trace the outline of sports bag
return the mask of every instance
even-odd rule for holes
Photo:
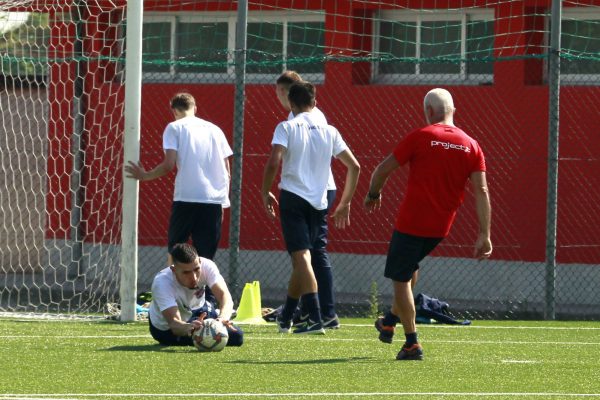
[[[462,321],[458,321],[451,316],[449,312],[449,305],[448,303],[421,293],[419,293],[415,298],[415,306],[417,319],[432,319],[439,323],[457,325],[455,324],[464,325],[470,325],[472,321],[466,320]]]

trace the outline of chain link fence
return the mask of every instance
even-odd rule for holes
[[[398,172],[386,185],[383,207],[377,215],[366,214],[361,205],[372,170],[407,133],[425,124],[421,102],[426,91],[439,85],[448,88],[456,99],[456,124],[480,142],[486,155],[493,210],[494,257],[483,263],[470,258],[477,231],[473,197],[468,195],[450,235],[422,264],[420,281],[414,290],[447,300],[458,316],[473,318],[541,318],[551,309],[561,318],[596,318],[599,249],[594,181],[598,173],[597,144],[593,136],[600,114],[593,99],[598,93],[598,50],[595,36],[600,20],[586,19],[598,13],[598,6],[586,7],[583,17],[578,4],[564,5],[560,116],[551,112],[549,86],[551,6],[536,9],[504,2],[463,9],[428,10],[428,15],[412,14],[405,7],[350,1],[345,4],[312,11],[279,8],[277,17],[265,3],[250,2],[244,112],[231,115],[235,89],[228,84],[235,77],[227,75],[222,84],[195,84],[192,77],[176,75],[187,83],[172,85],[172,89],[187,89],[199,99],[199,115],[220,125],[234,138],[233,121],[243,118],[243,152],[235,160],[242,163],[240,224],[225,233],[217,260],[227,276],[230,263],[229,234],[239,235],[239,265],[229,282],[238,297],[245,282],[260,280],[264,304],[276,306],[284,300],[291,264],[282,240],[279,224],[268,219],[262,208],[259,189],[274,127],[288,116],[276,100],[274,82],[281,70],[292,68],[317,85],[317,103],[331,124],[338,128],[362,165],[362,174],[352,210],[352,226],[346,230],[330,229],[328,248],[332,258],[338,310],[344,315],[367,315],[375,307],[383,308],[390,303],[392,285],[382,274],[394,217],[406,185],[407,169]],[[549,146],[560,146],[558,169],[556,260],[547,260],[547,239],[552,221],[547,221],[549,186]],[[160,158],[161,128],[167,121],[164,110],[160,121],[144,121],[153,132],[142,145]],[[163,83],[144,84],[155,109],[166,110],[170,93]],[[162,217],[162,221],[150,224],[164,238],[169,198],[162,204],[154,202],[142,215]],[[148,284],[164,258],[164,246],[141,258],[143,266],[154,264],[142,278]],[[333,170],[339,188],[343,187],[344,169],[334,161]],[[162,181],[142,190],[170,192]],[[553,143],[552,120],[561,133]],[[467,49],[462,58],[456,56],[461,46]],[[315,56],[320,46],[326,49],[322,57]],[[298,12],[310,16],[299,23]],[[417,50],[421,58],[410,58]]]
[[[421,264],[421,275],[416,290],[449,302],[457,318],[598,318],[600,271],[600,142],[597,136],[600,118],[600,2],[562,1],[561,46],[553,50],[551,1],[532,6],[520,1],[476,1],[468,7],[448,7],[440,2],[340,1],[248,1],[246,47],[236,45],[237,6],[247,2],[145,1],[140,159],[148,169],[163,160],[162,131],[171,118],[168,102],[174,93],[185,90],[195,97],[199,116],[220,126],[235,149],[232,201],[239,206],[239,216],[225,212],[223,236],[216,260],[238,302],[244,283],[260,280],[263,306],[277,306],[284,301],[291,267],[278,221],[271,221],[262,208],[259,188],[275,125],[288,117],[275,96],[275,80],[281,71],[292,68],[317,86],[317,103],[331,124],[337,127],[361,164],[362,172],[351,213],[351,226],[343,231],[330,227],[328,248],[332,261],[338,313],[342,316],[367,316],[390,305],[392,284],[382,276],[395,216],[406,186],[407,168],[399,169],[387,183],[380,212],[370,215],[361,207],[372,171],[407,133],[424,125],[422,98],[432,87],[445,87],[452,93],[457,109],[455,123],[480,143],[486,156],[493,213],[492,224],[493,257],[482,263],[471,258],[477,227],[473,196],[468,193],[449,237]],[[125,2],[96,2],[94,7],[81,0],[77,19],[68,5],[47,5],[40,12],[51,15],[44,32],[4,33],[3,61],[2,122],[8,134],[3,138],[2,235],[1,297],[3,310],[35,308],[39,301],[60,310],[70,290],[77,299],[100,286],[102,292],[94,302],[79,301],[71,310],[97,311],[105,301],[117,301],[121,189],[123,88],[126,82],[124,59],[126,27]],[[149,290],[153,275],[166,265],[166,238],[175,174],[140,184],[138,291]],[[74,116],[71,95],[77,82],[82,86],[80,119],[84,155],[81,184],[86,190],[82,206],[67,204],[78,188],[70,189]],[[27,123],[35,122],[36,138],[46,147],[42,160],[14,151],[28,136]],[[20,226],[29,225],[32,212],[41,221],[29,247],[18,244]],[[47,38],[48,55],[16,53],[15,42],[30,43],[28,48],[39,48],[41,35]],[[43,84],[34,85],[35,96],[5,83],[9,81],[29,82],[29,75],[44,75]],[[80,38],[79,56],[60,46],[64,37]],[[48,181],[43,189],[20,178],[26,170]],[[343,188],[344,168],[334,160],[332,166],[338,189]],[[35,203],[29,207],[19,206],[19,199],[30,198],[35,193]],[[71,270],[76,257],[85,259],[86,268]],[[29,63],[42,68],[19,74]],[[81,221],[72,221],[73,210],[81,210]],[[549,66],[553,54],[560,60],[554,70]],[[82,295],[77,281],[87,276]],[[239,65],[239,51],[244,52],[245,64]],[[71,235],[80,226],[84,234]]]

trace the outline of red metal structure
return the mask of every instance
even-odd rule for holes
[[[406,133],[422,124],[421,101],[431,85],[379,85],[370,83],[371,63],[364,61],[344,62],[344,57],[358,57],[371,53],[372,26],[370,18],[376,10],[387,7],[430,8],[492,7],[495,15],[495,58],[493,85],[445,85],[453,93],[457,107],[456,123],[480,142],[486,155],[494,213],[494,258],[519,261],[544,261],[545,255],[548,131],[548,87],[544,80],[544,59],[532,57],[545,51],[542,13],[550,8],[550,1],[519,0],[503,2],[418,0],[410,1],[357,1],[277,0],[250,3],[250,11],[287,8],[325,9],[325,44],[330,60],[326,62],[324,82],[318,86],[318,102],[331,124],[337,126],[363,166],[361,180],[353,210],[353,225],[344,232],[332,232],[330,251],[347,253],[384,254],[387,247],[393,217],[404,181],[400,178],[389,183],[385,209],[377,216],[366,215],[360,206],[373,168],[391,151],[390,147]],[[119,237],[111,220],[120,218],[119,190],[123,160],[106,164],[107,154],[121,152],[121,132],[104,130],[109,119],[122,119],[124,93],[116,63],[106,58],[119,56],[116,30],[124,12],[124,0],[87,2],[84,49],[90,60],[86,65],[85,88],[86,169],[85,232],[87,241],[104,241],[108,237]],[[600,191],[587,189],[600,187],[600,139],[599,85],[561,86],[558,240],[558,262],[600,264]],[[268,221],[257,194],[274,126],[285,117],[274,95],[273,81],[246,86],[241,245],[246,250],[282,250],[278,226]],[[49,99],[52,105],[49,132],[48,235],[61,238],[69,235],[69,175],[72,160],[69,153],[75,64],[69,61],[52,65],[49,78]],[[143,83],[141,158],[146,166],[153,166],[162,159],[161,136],[163,128],[171,119],[167,104],[172,94],[183,89],[195,95],[201,116],[219,125],[232,141],[234,84]],[[139,244],[165,246],[172,187],[164,182],[141,184]],[[434,254],[440,256],[469,257],[476,230],[472,199],[468,199],[447,241]],[[57,13],[52,18],[51,58],[68,58],[73,52],[76,21],[62,21]],[[235,11],[233,2],[170,2],[146,0],[145,11]],[[589,5],[600,5],[600,1],[589,1]],[[221,243],[227,247],[227,233]],[[335,168],[337,180],[343,179]]]

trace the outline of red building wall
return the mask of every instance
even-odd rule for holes
[[[543,82],[544,63],[538,58],[525,58],[542,52],[543,40],[540,11],[549,6],[551,1],[492,2],[495,11],[496,56],[510,59],[494,63],[494,84],[482,86],[443,85],[453,93],[457,108],[456,123],[480,142],[486,155],[493,210],[494,259],[542,262],[545,258],[548,131],[548,87]],[[405,134],[423,124],[421,105],[423,95],[434,86],[377,85],[369,83],[370,63],[342,62],[343,57],[369,54],[371,23],[359,17],[368,17],[376,7],[372,2],[348,1],[326,2],[326,44],[330,55],[339,59],[326,62],[324,83],[318,86],[318,105],[342,134],[362,165],[362,174],[352,213],[352,226],[347,230],[330,232],[330,250],[334,252],[373,254],[385,254],[397,204],[402,195],[406,172],[402,171],[390,180],[384,192],[384,206],[378,215],[366,215],[360,206],[371,172]],[[562,86],[561,91],[558,262],[600,263],[600,194],[592,189],[599,186],[600,166],[595,157],[600,151],[597,133],[600,127],[599,86]],[[120,149],[118,130],[106,133],[106,115],[122,119],[122,88],[109,79],[113,72],[108,65],[93,64],[87,79],[90,106],[86,119],[90,133],[86,151],[88,184],[85,210],[88,240],[93,241],[119,237],[114,219],[119,219],[119,187],[122,163],[116,162],[107,166],[101,162],[104,152]],[[278,224],[267,220],[258,193],[274,127],[287,116],[277,103],[272,82],[247,85],[244,139],[241,244],[242,249],[283,250]],[[174,92],[185,90],[193,94],[198,102],[198,115],[219,125],[233,144],[233,86],[208,84],[158,84],[145,83],[142,92],[141,160],[146,167],[152,167],[162,160],[161,131],[171,119],[168,102]],[[172,192],[173,175],[162,180],[142,183],[140,189],[140,244],[164,246]],[[49,236],[69,235],[68,156],[59,163],[52,156],[49,163],[50,191],[48,196]],[[52,101],[51,154],[63,151],[69,136],[69,110],[71,91],[58,79],[73,72],[63,67],[54,67],[51,77]],[[468,196],[449,238],[434,254],[441,256],[470,256],[477,231],[472,198]],[[476,6],[478,1],[404,1],[403,6],[440,8]],[[88,36],[103,35],[103,20],[114,18],[114,11],[102,13],[99,22],[89,27]],[[290,1],[277,4],[320,9],[321,1]],[[214,9],[231,10],[231,2],[209,2]],[[334,171],[340,188],[343,181],[343,170],[336,165]],[[158,2],[146,1],[146,10],[164,7]],[[89,39],[90,51],[105,52],[105,43],[97,49]],[[228,228],[220,245],[227,247]],[[97,99],[108,99],[112,101],[96,105]],[[391,6],[400,2],[386,1]]]

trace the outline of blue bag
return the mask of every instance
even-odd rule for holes
[[[420,292],[415,298],[415,306],[417,319],[423,319],[427,320],[432,319],[439,323],[442,323],[456,325],[470,325],[472,321],[466,320],[462,321],[458,321],[449,314],[449,305],[448,303],[435,298],[430,297]]]

